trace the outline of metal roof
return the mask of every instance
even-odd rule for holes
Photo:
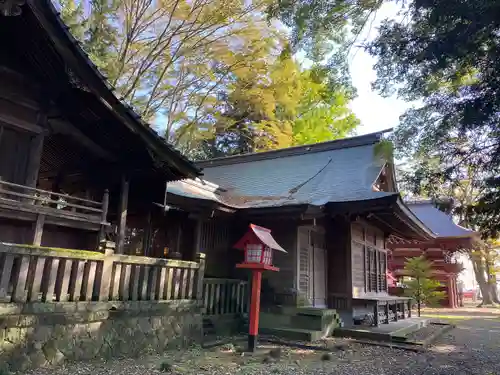
[[[366,135],[312,145],[290,148],[281,150],[216,159],[198,163],[198,166],[204,167],[204,178],[211,184],[200,185],[199,181],[186,180],[168,184],[168,189],[170,193],[188,197],[198,194],[198,198],[212,200],[236,208],[253,208],[274,207],[290,205],[308,205],[321,206],[331,202],[342,202],[368,200],[395,194],[373,191],[372,187],[386,162],[375,156],[375,145],[380,141],[382,133]]]
[[[475,232],[469,229],[460,226],[454,223],[452,217],[439,209],[429,200],[425,201],[407,202],[405,203],[418,218],[439,237],[471,237],[475,235]]]
[[[267,207],[306,204],[320,206],[330,202],[354,201],[371,199],[394,193],[373,192],[372,186],[386,162],[375,156],[375,144],[381,140],[381,132],[364,136],[289,149],[209,161],[198,164],[204,167],[204,178],[218,185],[225,190],[221,193],[221,197],[230,197],[226,202],[247,207]]]

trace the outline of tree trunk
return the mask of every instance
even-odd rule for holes
[[[470,259],[471,259],[477,284],[478,284],[482,295],[482,300],[481,305],[489,305],[493,304],[493,300],[490,286],[487,279],[486,280],[485,267],[484,260],[479,256],[474,256],[470,253]]]
[[[494,261],[491,256],[492,255],[488,253],[486,258],[485,260],[485,264],[486,272],[490,294],[493,303],[500,303],[498,295],[497,284],[497,279],[494,270],[495,264],[494,266]]]
[[[421,304],[420,299],[417,304],[418,316],[419,317],[421,317]]]

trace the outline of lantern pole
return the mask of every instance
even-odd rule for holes
[[[252,292],[250,309],[249,322],[248,349],[250,352],[254,352],[257,345],[258,328],[259,324],[260,306],[261,283],[262,277],[262,270],[254,269],[252,272]]]

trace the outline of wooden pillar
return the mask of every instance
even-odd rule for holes
[[[106,189],[104,191],[102,205],[101,223],[100,224],[99,243],[106,240],[105,235],[105,230],[107,222],[107,218],[109,205],[109,191],[110,190]]]
[[[44,134],[43,132],[32,137],[30,147],[28,163],[26,173],[26,177],[25,184],[26,186],[35,188],[37,184],[40,165],[43,148]]]
[[[196,219],[195,228],[195,236],[194,247],[193,252],[195,256],[199,253],[201,252],[201,239],[203,222],[202,219],[198,218]]]
[[[454,306],[454,301],[453,290],[452,279],[453,278],[449,277],[447,282],[447,286],[446,290],[447,290],[448,303],[448,307],[453,308]]]
[[[198,273],[197,271],[196,290],[196,298],[200,306],[203,302],[203,284],[205,268],[205,254],[203,253],[198,253],[197,255],[197,259],[196,259],[199,264]]]
[[[118,217],[118,233],[117,250],[117,254],[123,254],[124,250],[124,246],[126,230],[126,224],[128,204],[129,189],[129,185],[130,181],[126,176],[122,176],[121,187],[119,204]]]
[[[37,218],[34,227],[33,246],[40,246],[41,244],[43,234],[43,230],[45,219],[45,215],[39,214],[38,213]]]

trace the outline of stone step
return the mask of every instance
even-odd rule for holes
[[[297,328],[281,327],[276,327],[274,328],[260,328],[258,333],[262,334],[274,336],[281,338],[300,341],[311,342],[317,341],[324,337],[324,333],[320,331],[301,329]]]

